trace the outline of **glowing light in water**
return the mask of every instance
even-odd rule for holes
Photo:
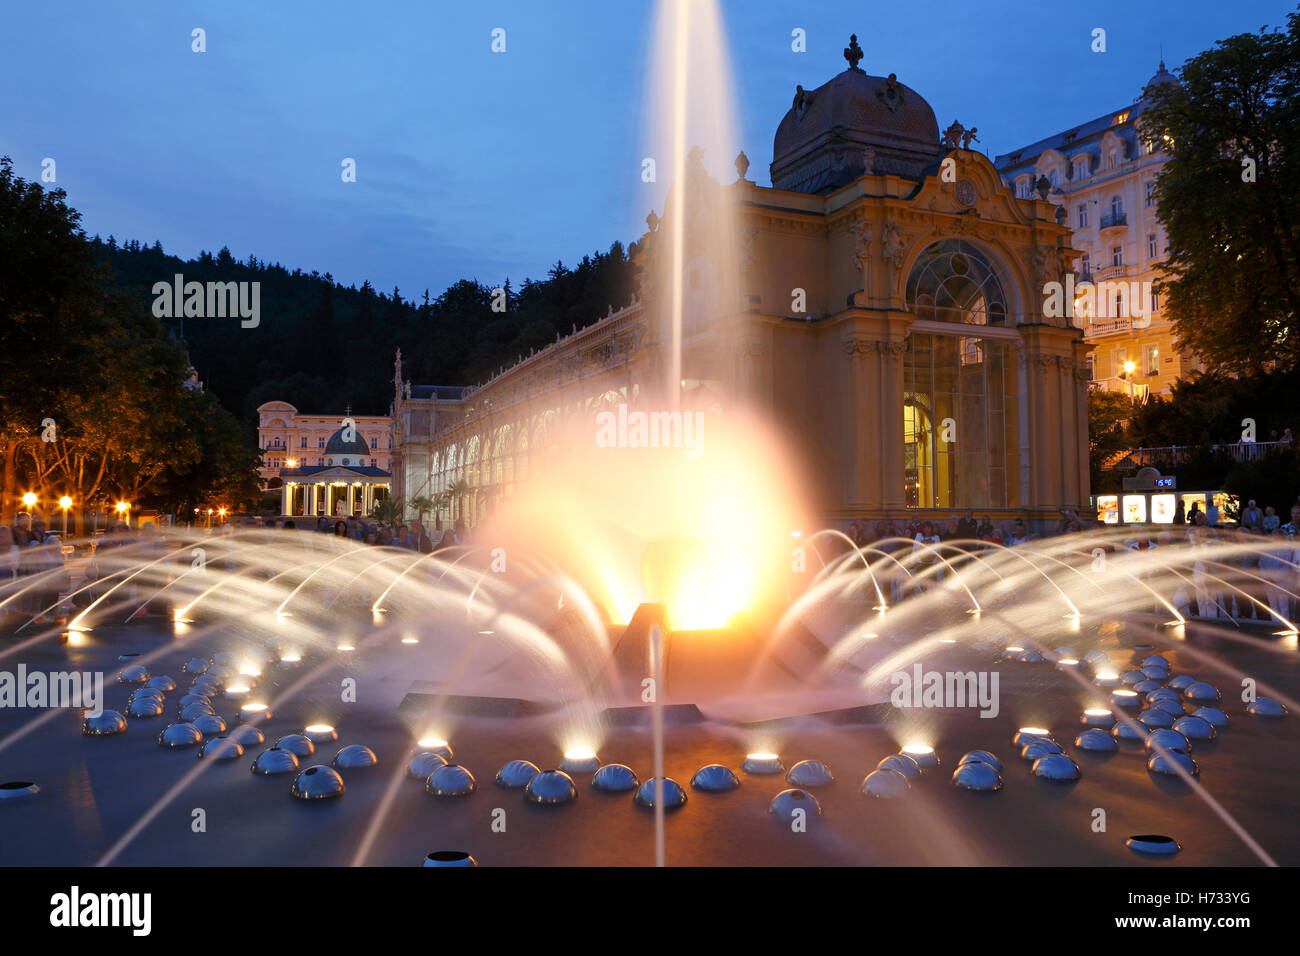
[[[925,769],[937,766],[938,760],[933,747],[926,744],[913,742],[900,748],[900,753],[914,760],[920,768]]]

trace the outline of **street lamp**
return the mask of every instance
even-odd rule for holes
[[[58,503],[63,512],[63,534],[66,541],[68,531],[68,509],[73,505],[73,501],[69,496],[65,495],[59,499]]]
[[[115,509],[124,522],[129,526],[129,513],[130,504],[124,501],[118,501],[115,507]]]
[[[35,493],[29,492],[22,495],[22,502],[29,510],[34,507],[38,500],[38,497]]]
[[[1136,368],[1136,364],[1133,360],[1128,360],[1123,363],[1123,368],[1125,373],[1124,377],[1128,385],[1131,399],[1136,396],[1131,378]]]

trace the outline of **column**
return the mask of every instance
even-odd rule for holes
[[[1054,513],[1062,508],[1078,509],[1088,494],[1087,461],[1086,369],[1080,370],[1075,358],[1081,343],[1081,333],[1075,329],[1043,325],[1021,326],[1024,339],[1023,360],[1027,381],[1021,400],[1027,407],[1030,427],[1031,483],[1031,505],[1046,513]]]
[[[288,482],[282,483],[282,500],[281,515],[287,515],[291,513],[289,509],[291,504],[291,493],[292,484]]]
[[[905,507],[905,470],[903,458],[903,355],[910,318],[906,313],[874,312],[853,309],[848,312],[840,327],[840,367],[834,375],[844,383],[841,393],[847,400],[839,419],[833,422],[832,432],[844,435],[847,459],[839,462],[845,476],[839,500],[830,504],[838,511],[896,514]],[[831,408],[822,409],[829,415],[835,415]]]

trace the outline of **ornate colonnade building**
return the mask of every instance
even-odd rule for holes
[[[1043,317],[1045,293],[1079,255],[1053,202],[1015,195],[986,157],[968,148],[978,135],[954,122],[942,134],[930,105],[894,76],[871,76],[856,66],[861,54],[855,39],[845,53],[850,67],[814,91],[800,88],[776,132],[770,189],[745,178],[749,160],[739,155],[737,180],[724,186],[708,176],[696,152],[687,163],[684,204],[684,304],[681,337],[681,401],[704,406],[746,404],[775,424],[810,478],[814,509],[827,524],[924,514],[946,518],[965,508],[1042,524],[1087,503],[1086,343],[1068,319]],[[621,403],[653,410],[676,407],[664,390],[674,386],[666,282],[670,220],[649,215],[649,230],[635,245],[645,278],[634,303],[558,341],[476,388],[420,387],[405,381],[399,354],[393,415],[395,494],[404,499],[450,493],[451,505],[438,517],[475,523],[562,449],[556,438],[559,423]]]

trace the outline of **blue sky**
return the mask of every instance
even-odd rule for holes
[[[244,0],[207,4],[185,0],[10,3],[0,28],[0,81],[5,91],[0,147],[24,178],[39,179],[43,157],[56,159],[58,180],[91,233],[162,242],[167,251],[186,256],[228,245],[234,254],[332,273],[343,283],[436,294],[461,276],[491,282],[543,276],[550,264],[638,237],[650,207],[662,212],[665,183],[642,184],[646,74],[654,3],[649,0],[586,0],[362,3]],[[1163,56],[1171,68],[1225,36],[1284,24],[1292,2],[1181,0],[1044,4],[1036,0],[914,0],[897,4],[792,0],[722,0],[741,143],[753,163],[749,177],[767,185],[773,135],[798,83],[813,89],[846,67],[840,52],[856,31],[868,73],[897,76],[928,99],[943,127],[955,118],[980,130],[981,147],[993,156],[1132,102]],[[340,181],[343,158],[357,161],[357,183]],[[193,28],[206,30],[207,53],[191,52]],[[807,53],[791,52],[793,29],[807,31]],[[1092,30],[1106,29],[1107,52],[1091,52]],[[492,30],[506,29],[506,53],[491,52]]]

